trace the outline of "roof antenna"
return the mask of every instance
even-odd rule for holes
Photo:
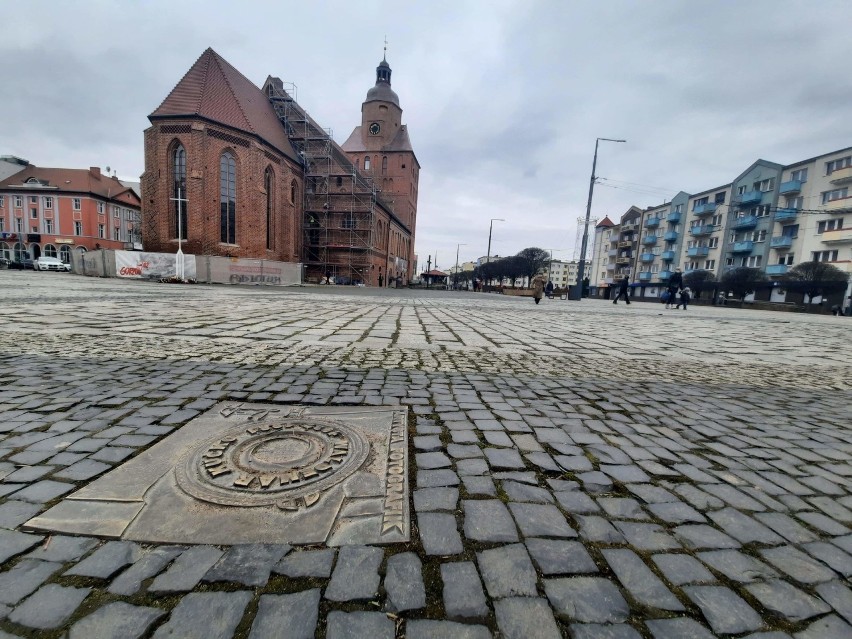
[[[384,49],[383,60],[386,61],[386,57],[387,45],[388,44],[386,35],[385,34],[384,41]]]

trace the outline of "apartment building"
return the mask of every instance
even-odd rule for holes
[[[723,248],[725,240],[725,231],[730,214],[732,184],[715,187],[689,197],[687,206],[685,228],[687,229],[686,238],[675,264],[681,267],[684,273],[699,270],[707,270],[718,276],[721,269]]]
[[[590,282],[590,295],[596,295],[600,294],[613,283],[613,274],[615,267],[614,259],[617,253],[617,249],[610,249],[610,240],[617,227],[607,215],[595,227],[592,242],[592,255],[587,264],[588,277]]]

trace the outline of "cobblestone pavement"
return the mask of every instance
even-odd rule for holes
[[[529,298],[331,287],[278,290],[170,285],[91,279],[62,274],[0,271],[2,308],[0,374],[0,637],[227,637],[592,638],[758,637],[837,638],[852,636],[852,487],[849,347],[852,323],[842,318],[698,307],[670,312],[655,304],[547,301],[536,307]],[[326,548],[273,545],[177,547],[24,532],[24,522],[225,399],[282,403],[411,406],[412,542],[403,546]]]

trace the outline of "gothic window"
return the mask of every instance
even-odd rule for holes
[[[236,244],[235,228],[236,224],[236,164],[233,155],[229,152],[225,152],[220,159],[220,242],[230,244]]]
[[[388,160],[387,156],[383,156],[382,161],[382,174],[384,175],[387,171],[388,164]]]
[[[365,156],[364,161],[364,170],[369,172],[370,168],[370,160],[369,156]]]
[[[174,236],[187,240],[188,230],[188,214],[186,186],[186,152],[183,146],[178,143],[173,152],[172,157],[172,164],[173,190],[172,194],[173,202],[173,226]],[[180,221],[180,229],[177,227]]]
[[[266,193],[266,243],[267,249],[273,249],[273,199],[272,195],[273,183],[273,177],[271,167],[266,167],[264,174],[264,186]]]
[[[297,192],[297,184],[295,180],[294,179],[291,183],[290,196],[290,202],[295,204],[296,200]]]

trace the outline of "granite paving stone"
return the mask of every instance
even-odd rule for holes
[[[774,548],[760,549],[760,554],[765,560],[779,570],[800,583],[813,584],[832,580],[838,577],[837,573],[827,567],[796,548],[791,546],[781,546]]]
[[[813,622],[803,631],[795,633],[794,639],[852,639],[852,627],[836,615],[830,615]]]
[[[570,577],[544,580],[544,586],[547,597],[556,614],[568,620],[586,623],[618,623],[626,621],[630,613],[629,606],[615,585],[608,579],[597,577]]]
[[[653,639],[716,639],[716,635],[693,619],[682,617],[678,618],[646,620],[645,624],[650,632]]]
[[[312,589],[285,595],[263,595],[259,598],[257,613],[252,624],[249,639],[277,639],[285,636],[291,639],[312,639],[315,635],[319,612],[319,606],[321,595],[320,589]]]
[[[561,634],[546,599],[534,597],[509,597],[495,602],[494,606],[497,625],[504,639],[560,639]]]
[[[642,605],[663,610],[676,611],[683,611],[684,607],[676,597],[634,552],[628,549],[602,549],[601,553],[618,579],[630,594],[633,599]]]
[[[0,573],[0,604],[17,605],[21,600],[29,595],[42,585],[52,575],[62,567],[60,563],[34,560],[30,559],[23,559],[8,571]]]
[[[477,562],[488,593],[492,598],[498,598],[520,596],[537,596],[537,576],[525,546],[521,544],[511,544],[477,553]]]
[[[592,573],[597,572],[596,564],[581,542],[546,539],[528,538],[524,542],[530,555],[541,573],[545,575],[574,574]]]
[[[428,488],[416,490],[413,493],[414,508],[417,512],[434,511],[453,511],[457,508],[459,495],[459,488],[449,487],[443,487],[439,488]]]
[[[461,537],[459,533],[455,516],[448,513],[421,513],[418,517],[418,527],[421,541],[427,555],[434,556],[446,556],[462,553],[464,549]]]
[[[201,580],[204,575],[224,554],[221,550],[212,546],[194,546],[183,552],[166,571],[156,577],[148,588],[149,592],[184,592],[192,590]]]
[[[59,482],[51,480],[43,480],[29,485],[13,494],[14,499],[41,504],[45,502],[51,501],[73,490],[75,487],[72,483]]]
[[[672,530],[673,534],[686,548],[694,550],[709,549],[729,549],[740,548],[741,544],[736,540],[726,534],[707,525],[697,524],[687,524],[676,527]]]
[[[611,544],[618,543],[623,543],[624,539],[623,535],[605,518],[593,515],[585,516],[579,515],[575,515],[574,519],[578,522],[579,528],[579,536],[583,539],[591,542],[595,542]]]
[[[66,587],[55,584],[49,584],[43,586],[14,609],[9,616],[10,621],[25,626],[41,630],[46,630],[59,627],[74,613],[90,592],[92,588],[80,588]]]
[[[716,581],[715,577],[701,562],[689,555],[683,554],[664,553],[652,555],[651,559],[663,574],[668,582],[675,586]]]
[[[138,560],[143,555],[140,548],[136,543],[125,541],[109,541],[83,560],[64,573],[67,576],[75,576],[94,577],[102,579],[107,579],[128,565]]]
[[[786,620],[793,622],[802,621],[828,612],[832,609],[823,601],[803,591],[784,581],[777,579],[773,579],[762,582],[746,585],[746,590],[768,610]]]
[[[819,597],[827,603],[848,622],[852,624],[852,591],[847,583],[838,580],[816,585],[814,590]]]
[[[40,505],[24,501],[10,500],[0,504],[0,528],[13,529],[30,519],[42,509]]]
[[[339,550],[337,562],[324,595],[326,599],[337,602],[370,599],[377,595],[380,579],[378,570],[383,558],[383,552],[380,548],[361,546],[344,546]]]
[[[360,639],[364,638],[375,639],[395,639],[395,623],[383,613],[377,612],[344,612],[335,610],[328,613],[326,639]]]
[[[236,582],[249,586],[265,586],[273,567],[292,547],[286,544],[242,544],[232,546],[204,576],[203,580],[207,582],[223,581],[228,582]]]
[[[441,577],[443,585],[443,591],[442,595],[445,611],[449,619],[472,618],[483,618],[489,613],[486,598],[479,575],[473,562],[454,562],[441,564]]]
[[[700,609],[714,632],[721,634],[738,634],[759,629],[764,625],[760,615],[730,589],[722,586],[684,586],[683,591]]]
[[[139,590],[143,581],[158,574],[174,559],[182,552],[185,548],[165,546],[148,550],[141,558],[115,578],[108,587],[108,591],[114,594],[125,595],[133,595]]]
[[[514,521],[505,505],[498,500],[463,500],[462,504],[464,513],[464,534],[466,538],[477,541],[496,542],[513,542],[518,540],[518,534]]]
[[[413,619],[406,622],[405,635],[406,639],[491,639],[492,635],[487,627],[480,625],[464,624],[451,621],[442,621],[423,619]]]
[[[639,632],[631,626],[624,624],[570,624],[570,635],[572,639],[641,639]]]
[[[394,612],[419,609],[424,607],[426,603],[426,595],[422,572],[422,564],[420,560],[414,553],[406,552],[388,557],[384,587],[387,594],[387,609]]]
[[[69,630],[68,639],[91,639],[96,637],[100,639],[137,639],[145,634],[154,622],[166,614],[166,611],[158,608],[133,605],[118,601],[109,603],[89,614],[73,624]]]
[[[191,593],[184,596],[172,611],[166,623],[158,627],[153,635],[153,639],[177,638],[184,639],[230,639],[239,623],[248,604],[252,597],[251,593],[246,591],[236,591],[234,592],[213,592]]]
[[[629,544],[637,549],[652,552],[667,550],[681,550],[681,544],[660,526],[656,524],[621,521],[613,521],[614,525],[621,533]]]
[[[291,577],[306,577],[329,578],[336,554],[335,550],[331,548],[315,550],[295,550],[287,555],[273,568],[274,572]]]
[[[727,508],[711,512],[707,514],[724,532],[742,543],[757,543],[771,545],[784,544],[784,539],[753,518],[748,516],[733,508]]]
[[[834,545],[829,543],[816,541],[811,543],[804,544],[801,549],[812,557],[819,560],[838,573],[848,578],[852,575],[852,556],[841,550]]]
[[[549,503],[553,503],[554,499],[551,493],[545,489],[536,486],[532,486],[515,481],[506,480],[502,482],[502,487],[510,501],[540,503],[544,504]]]

